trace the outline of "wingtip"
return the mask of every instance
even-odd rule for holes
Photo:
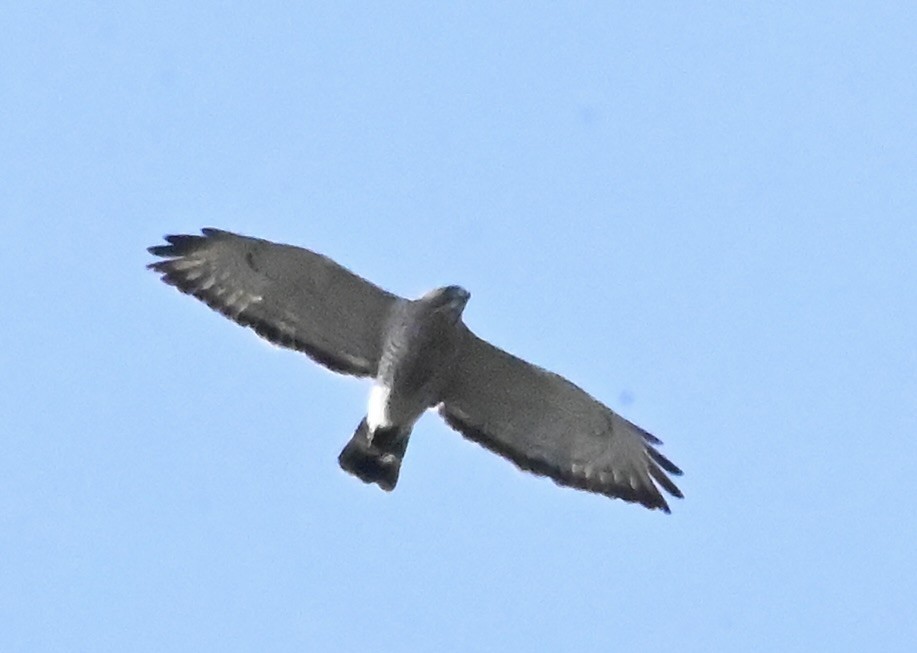
[[[172,245],[154,245],[146,248],[147,252],[155,256],[163,257],[167,257],[171,255]]]
[[[176,258],[184,256],[200,248],[205,242],[205,236],[186,234],[167,234],[162,237],[168,244],[151,246],[146,248],[149,253],[155,256],[166,258]]]
[[[677,476],[683,476],[683,471],[665,456],[651,446],[647,446],[646,449],[647,453],[652,460],[670,474]]]

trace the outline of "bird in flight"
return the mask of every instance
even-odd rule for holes
[[[200,235],[168,235],[166,244],[147,248],[150,253],[162,259],[148,265],[161,279],[278,346],[298,350],[335,372],[373,379],[366,413],[339,456],[339,465],[350,474],[390,492],[395,487],[413,426],[425,411],[434,407],[449,426],[527,471],[552,478],[556,483],[670,512],[661,490],[681,499],[683,495],[668,475],[682,475],[681,470],[655,448],[662,441],[618,414],[563,377],[514,356],[473,334],[461,317],[470,294],[460,286],[439,287],[412,301],[387,292],[317,252],[206,227]]]

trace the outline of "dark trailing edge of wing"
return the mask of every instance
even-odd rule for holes
[[[667,492],[677,498],[683,498],[682,492],[662,470],[678,476],[682,475],[682,470],[653,448],[652,444],[661,444],[660,440],[638,428],[646,443],[648,478],[637,474],[638,486],[635,490],[629,486],[573,474],[572,470],[563,468],[547,461],[526,457],[453,414],[444,405],[438,411],[448,425],[476,443],[497,454],[508,459],[521,469],[539,475],[548,477],[557,484],[596,493],[634,503],[638,503],[650,509],[658,509],[666,513],[671,513],[667,502],[649,477],[656,481]]]
[[[190,235],[168,235],[163,238],[170,244],[147,247],[147,251],[153,255],[169,259],[148,264],[147,268],[160,274],[163,282],[176,288],[182,292],[198,299],[211,308],[242,326],[251,328],[259,335],[273,344],[301,352],[320,364],[337,373],[359,376],[375,375],[375,369],[365,369],[352,361],[344,360],[314,345],[296,337],[295,333],[283,330],[279,325],[260,318],[247,308],[240,310],[224,301],[223,293],[212,292],[214,287],[204,288],[200,277],[191,278],[186,270],[177,263],[206,247],[208,241],[230,233],[214,228],[202,228],[204,236]]]

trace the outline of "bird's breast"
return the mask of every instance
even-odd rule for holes
[[[369,399],[367,416],[369,427],[399,425],[416,420],[422,412],[437,402],[444,381],[451,366],[456,346],[456,333],[452,325],[444,323],[435,316],[418,313],[402,313],[391,325],[386,335],[377,376]]]

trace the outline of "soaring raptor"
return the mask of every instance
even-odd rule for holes
[[[374,379],[365,416],[338,458],[341,468],[368,483],[374,483],[388,492],[395,487],[412,428],[423,413],[434,406],[450,427],[528,471],[552,478],[556,483],[670,512],[660,488],[680,499],[683,495],[667,474],[679,475],[683,472],[655,448],[661,441],[624,418],[563,377],[511,355],[475,335],[461,319],[470,294],[458,285],[439,288],[411,301],[385,291],[323,255],[301,248],[205,227],[201,235],[166,235],[167,245],[151,246],[148,251],[163,259],[148,265],[167,283],[205,302],[208,306],[277,345],[301,351],[335,372]]]

